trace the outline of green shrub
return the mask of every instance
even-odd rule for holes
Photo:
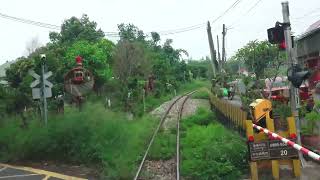
[[[21,160],[55,160],[75,164],[81,163],[95,166],[103,172],[101,179],[129,179],[133,177],[139,160],[145,147],[145,143],[150,137],[156,122],[153,118],[147,116],[129,121],[123,114],[112,112],[105,110],[102,104],[87,104],[80,113],[77,109],[66,108],[65,115],[51,115],[47,127],[43,127],[38,120],[32,120],[28,129],[21,129],[17,118],[2,124],[0,128],[0,158],[2,162]]]
[[[319,112],[320,106],[320,101],[316,101],[314,107],[314,109],[310,112],[308,114],[307,112],[305,117],[306,123],[302,128],[302,133],[306,135],[319,135],[319,127],[317,125],[318,122],[320,122],[320,116]]]
[[[183,120],[184,131],[181,142],[182,151],[181,152],[182,157],[181,174],[187,179],[239,179],[243,171],[247,169],[247,148],[245,142],[240,138],[238,134],[233,133],[214,121],[215,118],[212,112],[210,112],[200,109],[195,115]]]
[[[209,95],[208,92],[207,92],[203,90],[199,91],[198,91],[192,95],[192,98],[197,99],[209,99]]]
[[[211,123],[215,123],[214,118],[215,120],[215,114],[210,111],[204,108],[198,108],[195,115],[187,117],[188,118],[183,119],[182,128],[182,129],[186,130],[187,128],[192,126],[195,125],[205,125],[205,126]]]

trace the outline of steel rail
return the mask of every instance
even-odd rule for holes
[[[184,106],[186,102],[190,97],[192,94],[196,92],[197,91],[192,91],[194,92],[191,92],[187,95],[186,95],[184,100],[183,101],[179,111],[177,122],[177,126],[176,139],[176,180],[180,180],[180,121],[182,118]]]
[[[196,91],[192,91],[192,92],[187,93],[178,97],[171,103],[169,107],[165,112],[163,116],[161,118],[159,123],[150,140],[147,148],[141,161],[138,169],[134,178],[134,180],[137,180],[141,172],[147,156],[155,138],[159,131],[172,108],[179,100],[186,96],[189,96],[195,92]]]

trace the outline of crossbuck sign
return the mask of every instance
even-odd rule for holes
[[[28,72],[30,73],[29,74],[35,78],[35,82],[34,80],[30,85],[30,86],[32,89],[32,93],[33,99],[40,99],[41,97],[41,88],[36,88],[41,82],[41,76],[37,74],[32,70]],[[51,89],[53,86],[53,84],[46,79],[53,75],[51,71],[50,71],[44,74],[44,83],[45,87],[44,92],[44,97],[47,98],[52,97],[52,93]]]

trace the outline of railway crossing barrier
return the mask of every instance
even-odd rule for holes
[[[254,179],[258,179],[258,169],[261,170],[271,166],[272,173],[273,179],[279,179],[280,173],[280,165],[286,165],[290,167],[293,171],[294,176],[299,177],[301,174],[301,167],[297,149],[304,150],[303,148],[296,145],[290,146],[296,138],[296,130],[294,118],[290,117],[286,118],[288,126],[288,130],[284,131],[275,131],[274,121],[270,117],[268,112],[265,117],[266,123],[266,129],[261,130],[262,127],[256,125],[252,123],[252,120],[248,120],[247,116],[247,112],[243,111],[241,108],[231,104],[227,101],[223,99],[220,99],[212,94],[210,94],[210,102],[214,107],[216,111],[224,116],[224,123],[230,127],[237,129],[241,132],[246,132],[246,136],[248,140],[248,148],[250,156],[249,158],[250,162],[251,178]],[[289,145],[285,143],[288,140],[280,137],[287,137],[292,140]],[[277,132],[277,135],[270,133],[271,132]],[[269,132],[269,135],[264,133]]]
[[[263,128],[260,126],[253,124],[253,127],[262,132],[263,132],[268,135],[273,137],[273,138],[281,140],[281,141],[289,146],[290,146],[306,155],[307,155],[311,158],[317,161],[320,161],[320,155],[317,154],[312,151],[309,150],[303,147],[298,144],[297,144],[292,141],[277,134],[272,132],[265,128]],[[295,134],[291,134],[294,136],[295,136]]]
[[[252,120],[246,120],[246,134],[248,141],[248,146],[250,157],[250,161],[251,179],[258,179],[258,169],[262,169],[262,167],[268,167],[271,163],[272,175],[274,179],[280,179],[280,165],[286,165],[290,167],[293,171],[294,177],[299,177],[301,174],[301,167],[299,158],[298,151],[291,146],[287,144],[275,137],[280,137],[278,134],[282,136],[290,138],[293,142],[296,138],[296,131],[295,122],[293,117],[287,117],[288,127],[288,131],[279,131],[276,136],[275,133],[271,134],[264,132],[270,132],[275,131],[274,122],[267,114],[266,120],[266,124],[267,128],[263,128],[264,131],[262,131],[261,127],[256,125],[252,123]],[[254,129],[258,129],[255,133]]]

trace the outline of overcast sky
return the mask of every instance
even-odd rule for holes
[[[0,13],[32,20],[59,25],[66,19],[72,16],[81,17],[82,14],[88,14],[90,19],[97,22],[99,27],[104,31],[111,32],[117,31],[117,24],[124,23],[132,23],[145,32],[177,29],[212,21],[222,13],[236,1],[234,0],[85,0],[56,0],[52,1],[38,0],[29,0],[25,1],[17,0],[2,0],[0,3]],[[226,47],[228,58],[249,41],[256,39],[262,40],[267,38],[266,29],[274,25],[276,21],[282,21],[281,0],[261,0],[248,14],[247,12],[260,0],[242,0],[239,4],[212,25],[212,31],[215,40],[218,34],[221,38],[222,24],[225,23],[227,27],[232,27],[227,31],[226,42]],[[26,45],[33,38],[37,37],[42,45],[49,41],[48,34],[52,30],[9,20],[0,17],[0,65],[8,60],[13,60],[20,56],[26,55]],[[289,0],[290,10],[290,16],[292,23],[292,31],[297,35],[303,33],[309,25],[320,19],[320,0]],[[209,55],[208,43],[205,25],[200,28],[187,32],[169,35],[160,37],[163,41],[168,38],[173,39],[173,44],[175,48],[182,48],[187,50],[192,58],[199,58]],[[112,38],[110,39],[116,42],[116,39]]]

